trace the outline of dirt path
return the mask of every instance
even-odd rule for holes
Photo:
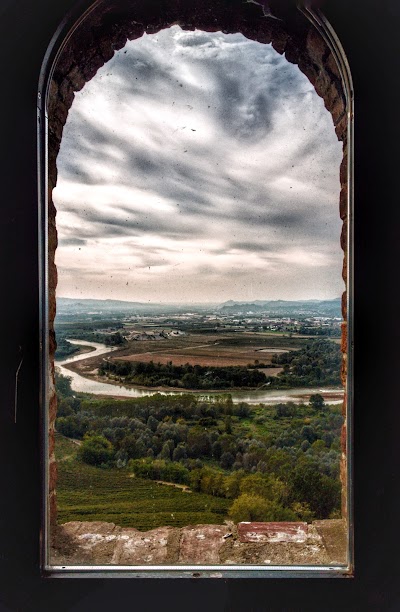
[[[170,486],[181,489],[183,492],[188,493],[192,493],[192,492],[188,486],[180,484],[168,482],[167,481],[155,480],[156,483],[162,485]]]

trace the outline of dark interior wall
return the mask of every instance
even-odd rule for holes
[[[396,1],[326,0],[322,4],[346,51],[352,71],[356,96],[355,176],[356,200],[355,354],[356,548],[356,578],[345,580],[318,580],[196,581],[173,581],[67,580],[41,579],[39,572],[40,473],[38,394],[39,390],[39,317],[38,284],[36,136],[36,97],[39,71],[47,46],[62,17],[73,4],[71,0],[3,1],[0,10],[0,42],[2,54],[1,178],[3,290],[2,297],[4,334],[2,376],[0,513],[2,524],[0,544],[0,610],[104,610],[135,602],[142,610],[169,609],[191,609],[246,610],[368,610],[397,610],[400,606],[400,587],[396,584],[395,555],[399,544],[395,521],[399,515],[398,488],[399,385],[397,348],[399,303],[397,293],[398,241],[397,146],[400,131],[396,102],[399,49],[400,8]],[[17,424],[14,423],[16,370],[21,363],[18,378]]]

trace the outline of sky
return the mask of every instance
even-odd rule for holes
[[[339,296],[344,288],[341,273],[343,255],[340,249],[339,172],[342,149],[336,138],[331,116],[305,76],[270,46],[248,40],[243,35],[184,31],[177,26],[127,43],[75,97],[64,130],[58,160],[58,182],[53,194],[57,210],[58,246],[55,258],[59,274],[57,296],[80,298],[117,299],[145,302],[223,302],[227,300],[330,299]]]

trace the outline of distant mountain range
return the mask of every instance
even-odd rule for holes
[[[272,316],[318,316],[341,317],[341,298],[336,298],[331,300],[301,300],[295,301],[273,300],[266,301],[258,300],[250,302],[239,302],[230,300],[220,305],[218,309],[221,313],[228,314],[235,314],[266,313]]]
[[[155,303],[132,302],[120,300],[79,299],[58,297],[57,302],[57,315],[87,314],[109,314],[113,313],[152,314],[192,312],[216,312],[227,315],[243,314],[247,315],[264,313],[273,316],[318,316],[341,317],[341,299],[337,298],[330,300],[299,300],[295,301],[275,300],[256,300],[251,302],[230,300],[220,304],[177,304]]]
[[[57,313],[60,314],[85,313],[83,314],[116,313],[149,314],[165,312],[167,308],[169,312],[187,311],[188,305],[174,305],[159,303],[147,303],[108,299],[107,300],[93,299],[79,299],[58,297],[57,300]]]

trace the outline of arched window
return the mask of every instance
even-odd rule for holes
[[[52,569],[107,566],[133,567],[144,574],[204,566],[228,572],[274,571],[278,566],[317,571],[333,567],[344,575],[351,565],[349,519],[351,512],[348,456],[351,359],[348,349],[351,298],[343,288],[350,288],[351,133],[352,97],[350,76],[341,47],[320,13],[285,5],[273,12],[261,1],[214,6],[212,2],[186,2],[180,8],[143,6],[138,3],[96,3],[72,28],[70,22],[49,50],[43,82],[42,149],[45,161],[42,204],[48,215],[48,268],[44,254],[44,290],[48,297],[48,326],[44,340],[49,371],[45,387],[46,429],[49,433],[46,508],[52,551],[46,562]],[[97,349],[85,359],[76,354],[77,345]],[[74,541],[75,552],[69,556],[66,538]],[[334,539],[345,542],[339,553]],[[59,289],[56,319],[57,263]]]

